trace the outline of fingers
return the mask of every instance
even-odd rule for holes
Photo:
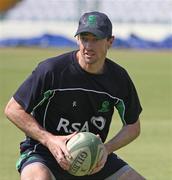
[[[69,152],[67,148],[66,143],[67,141],[77,134],[77,132],[75,132],[71,134],[66,136],[62,136],[60,137],[64,140],[61,141],[66,142],[62,144],[61,144],[59,149],[57,153],[56,159],[59,164],[63,169],[68,170],[70,165],[68,160],[72,158],[72,157]]]
[[[67,148],[66,143],[67,141],[77,134],[77,132],[75,132],[71,134],[66,136],[53,136],[50,140],[48,144],[48,147],[51,152],[58,163],[64,170],[68,170],[70,165],[69,160],[70,158],[71,160],[71,156],[70,153]]]
[[[89,174],[90,175],[94,174],[100,171],[103,167],[104,166],[99,166],[101,167],[97,167],[92,170]]]
[[[78,133],[77,131],[73,133],[66,136],[66,142]]]
[[[65,148],[63,150],[64,156],[65,154],[66,159],[71,159],[72,158],[67,148],[66,149],[66,145]],[[66,144],[68,140],[69,140],[79,132],[75,132],[73,133],[64,137],[66,138],[65,143],[66,141],[65,145]]]
[[[102,140],[99,134],[96,134],[96,135],[101,141],[102,143]]]
[[[63,157],[66,159],[70,158],[69,159],[72,157],[71,156],[66,146],[66,145],[63,147],[61,147]]]
[[[94,174],[100,171],[104,166],[104,162],[103,161],[99,161],[94,169],[93,168],[89,174],[90,175]]]
[[[99,138],[100,138],[100,135],[98,134],[95,135]]]
[[[90,174],[94,174],[100,171],[104,166],[107,160],[108,155],[106,150],[107,149],[103,148],[103,152],[100,156],[100,157],[99,161],[98,161],[96,166],[93,168],[89,174],[92,175]]]
[[[63,159],[60,159],[59,158],[58,163],[62,169],[67,170],[69,170],[70,166],[70,164],[68,163],[69,162]]]
[[[94,169],[93,168],[89,174],[90,175],[94,174],[100,171],[104,166],[104,164],[100,164],[102,165],[97,165]]]
[[[59,149],[58,152],[56,152],[54,156],[59,165],[65,170],[68,170],[70,165],[62,151],[62,150]]]

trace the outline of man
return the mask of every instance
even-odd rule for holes
[[[21,151],[21,155],[17,165],[18,170],[21,174],[21,180],[54,180],[112,180],[120,179],[123,180],[140,180],[145,179],[113,152],[134,140],[140,134],[140,128],[139,115],[142,109],[134,86],[127,72],[121,67],[107,58],[106,59],[107,51],[112,45],[114,38],[112,35],[112,25],[110,20],[105,14],[98,12],[90,12],[84,14],[80,19],[78,29],[75,35],[77,39],[79,50],[67,53],[41,62],[38,66],[19,88],[7,105],[5,111],[6,116],[20,129],[26,134],[26,140],[21,143],[20,147]],[[114,106],[118,111],[123,123],[122,129],[109,141],[105,143],[104,153],[103,157],[92,172],[86,176],[80,177],[71,176],[67,171],[70,167],[66,157],[70,155],[66,147],[66,142],[79,131],[89,131],[99,135],[103,142],[105,142],[109,129],[114,110]]]

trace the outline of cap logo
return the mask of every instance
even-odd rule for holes
[[[88,26],[94,27],[95,25],[96,27],[96,17],[97,16],[91,15],[89,16],[88,17],[87,22]]]

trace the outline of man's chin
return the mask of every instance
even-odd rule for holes
[[[88,59],[85,61],[87,64],[91,64],[90,65],[95,63],[97,61],[89,59]]]
[[[89,64],[94,64],[96,62],[95,58],[91,57],[85,57],[85,62]]]

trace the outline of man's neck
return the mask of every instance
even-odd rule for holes
[[[94,64],[87,63],[83,60],[81,55],[79,51],[78,51],[76,55],[76,58],[78,62],[82,69],[83,69],[87,72],[93,74],[102,74],[104,71],[104,64],[101,63],[103,62],[98,63],[94,63]]]

